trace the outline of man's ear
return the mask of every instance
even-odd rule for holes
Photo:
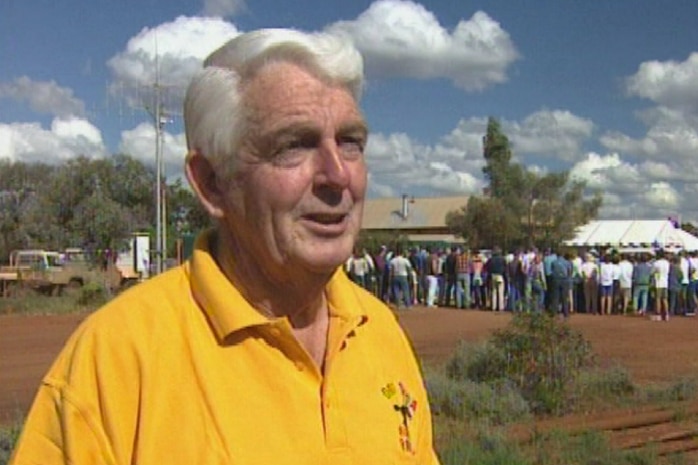
[[[201,203],[208,213],[214,218],[219,219],[225,215],[224,198],[225,193],[220,191],[215,172],[212,165],[208,159],[196,150],[192,148],[187,155],[185,162],[185,173],[189,183]]]

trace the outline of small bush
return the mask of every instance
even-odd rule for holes
[[[491,384],[479,383],[467,380],[457,381],[442,375],[429,375],[426,380],[426,384],[429,395],[432,412],[436,415],[444,415],[454,419],[498,425],[524,420],[529,416],[528,404],[513,385],[505,383]]]
[[[442,465],[530,465],[532,464],[521,452],[514,444],[508,442],[501,438],[496,436],[482,435],[476,441],[466,440],[452,440],[444,450],[439,453],[440,461]]]
[[[108,301],[108,293],[104,286],[95,282],[90,282],[81,287],[79,294],[77,298],[77,303],[82,306],[92,306],[104,304]]]
[[[648,449],[635,449],[627,451],[612,448],[601,431],[588,431],[578,435],[571,435],[560,431],[556,431],[538,438],[535,447],[535,464],[582,464],[605,465],[648,465],[656,463],[657,457],[655,453]]]
[[[446,366],[446,373],[448,377],[456,381],[461,381],[488,382],[501,380],[506,368],[506,358],[503,352],[490,343],[472,344],[461,342]]]
[[[73,313],[93,309],[78,305],[74,296],[47,296],[36,293],[32,293],[22,297],[16,297],[0,298],[0,314],[62,314]]]
[[[446,366],[447,376],[454,380],[493,383],[503,385],[508,383],[517,387],[533,412],[560,414],[570,410],[574,394],[575,380],[583,369],[594,365],[590,343],[584,339],[581,333],[570,328],[565,322],[545,313],[516,314],[507,328],[496,331],[488,343],[472,346],[461,344]]]
[[[684,378],[667,387],[659,388],[655,387],[647,390],[646,394],[649,401],[654,402],[670,402],[683,401],[695,399],[698,392],[698,383],[696,379],[688,378]]]
[[[6,465],[9,461],[20,434],[23,422],[19,420],[8,426],[0,427],[0,465]]]
[[[495,332],[491,340],[492,345],[503,352],[506,361],[505,376],[518,386],[534,412],[561,414],[569,410],[572,389],[576,378],[582,369],[593,366],[593,355],[590,344],[579,331],[574,330],[564,321],[546,313],[533,313],[531,314],[517,314],[507,328]]]
[[[615,366],[608,370],[582,370],[576,380],[575,387],[575,394],[576,402],[581,406],[587,406],[591,408],[597,407],[602,407],[607,404],[618,404],[619,400],[631,398],[637,393],[637,389],[631,379],[629,372],[624,368],[619,366]]]

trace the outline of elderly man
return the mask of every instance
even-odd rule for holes
[[[247,464],[435,463],[429,407],[421,376],[408,342],[391,312],[369,293],[349,281],[341,267],[350,254],[359,230],[367,178],[364,154],[368,130],[357,104],[362,83],[362,60],[354,48],[343,40],[324,34],[311,35],[289,30],[262,30],[240,35],[212,54],[187,91],[184,115],[189,152],[186,161],[186,176],[199,199],[217,226],[199,237],[190,261],[125,293],[88,318],[74,334],[42,382],[14,456],[14,464],[55,463],[98,464]]]

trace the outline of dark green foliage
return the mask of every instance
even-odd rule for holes
[[[356,247],[359,251],[365,249],[372,254],[378,253],[381,246],[384,245],[388,247],[388,249],[394,251],[398,249],[405,250],[409,247],[409,239],[406,235],[402,234],[398,231],[390,232],[386,231],[370,232],[362,230],[359,235],[356,242]]]
[[[37,248],[59,250],[69,247],[80,247],[89,251],[109,249],[121,250],[134,231],[153,231],[155,220],[155,176],[153,170],[129,155],[115,155],[106,159],[75,158],[57,166],[0,161],[0,263],[6,263],[9,253],[16,249]],[[174,255],[174,242],[184,232],[197,232],[210,224],[208,217],[199,206],[192,192],[178,180],[166,186],[168,255]]]

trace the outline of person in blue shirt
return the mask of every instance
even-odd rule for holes
[[[556,261],[557,257],[556,253],[549,248],[545,250],[543,260],[543,265],[546,281],[546,288],[550,291],[545,294],[545,302],[546,308],[550,308],[552,304],[552,293],[552,264]]]
[[[565,318],[569,317],[570,307],[570,300],[569,300],[572,281],[573,268],[570,260],[571,256],[569,253],[564,255],[556,255],[556,259],[551,264],[551,298],[550,311],[554,313],[561,313]]]

